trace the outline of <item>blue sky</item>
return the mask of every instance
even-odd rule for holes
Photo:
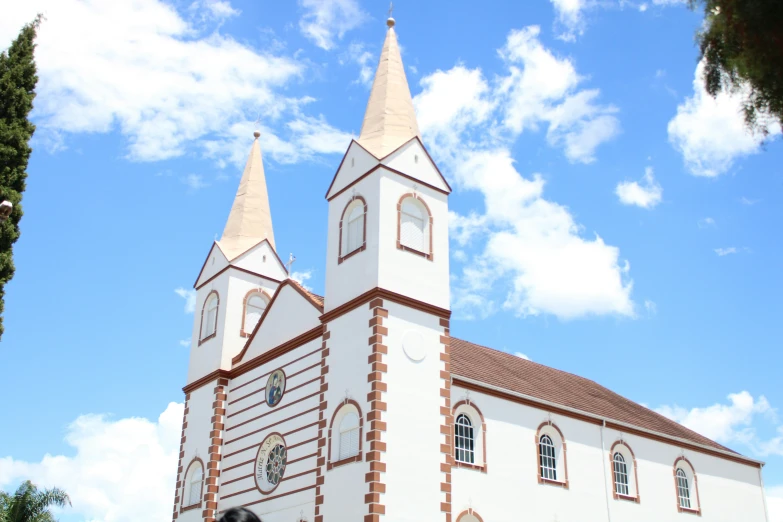
[[[572,0],[489,3],[401,0],[395,3],[398,35],[425,142],[455,190],[451,196],[452,334],[588,377],[767,464],[764,471],[772,521],[783,521],[783,423],[777,411],[783,404],[780,304],[783,243],[773,227],[783,221],[783,151],[776,126],[765,145],[744,130],[736,98],[707,99],[695,81],[699,59],[693,38],[702,18],[675,0],[589,2]],[[164,520],[169,517],[192,320],[188,294],[212,242],[222,230],[257,123],[260,128],[277,244],[282,258],[295,253],[297,277],[319,294],[324,286],[326,190],[352,135],[358,134],[385,29],[386,3],[352,0],[280,2],[232,0],[136,1],[35,0],[24,4],[2,0],[1,48],[40,10],[47,14],[39,38],[40,81],[34,116],[37,125],[19,242],[15,245],[16,276],[6,289],[5,333],[0,348],[6,418],[14,429],[0,431],[0,488],[9,489],[26,477],[67,488],[75,502],[62,520]],[[128,495],[128,483],[145,485]]]

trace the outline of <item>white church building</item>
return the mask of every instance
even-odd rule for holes
[[[258,131],[221,239],[213,244],[196,280],[197,310],[193,329],[173,514],[177,522],[216,521],[227,508],[244,505],[267,522],[654,522],[700,520],[711,522],[766,522],[761,462],[747,458],[609,390],[593,381],[450,336],[448,199],[451,189],[423,145],[391,18],[359,138],[351,142],[326,193],[328,220],[325,296],[316,296],[291,279],[276,250]]]

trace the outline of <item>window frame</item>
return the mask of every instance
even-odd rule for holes
[[[640,503],[639,487],[637,465],[637,461],[633,451],[626,441],[619,439],[611,447],[609,451],[609,455],[612,484],[613,498],[617,500],[626,500]],[[622,455],[625,461],[629,493],[625,495],[617,492],[616,487],[614,465],[614,456],[617,452]]]
[[[346,398],[339,405],[335,410],[330,421],[328,436],[327,461],[327,471],[337,467],[357,462],[362,462],[363,448],[363,417],[361,409],[358,403],[354,400]],[[359,436],[358,434],[359,448],[357,454],[343,459],[339,459],[340,441],[341,430],[340,425],[343,419],[348,413],[354,413],[358,416],[359,422]]]
[[[265,290],[257,288],[255,288],[248,291],[243,300],[242,317],[240,336],[246,338],[251,336],[257,325],[261,323],[272,300],[270,295]],[[266,306],[261,316],[258,321],[251,330],[245,330],[246,323],[247,309],[250,299],[257,295],[266,301]]]
[[[201,318],[199,328],[199,346],[205,342],[217,336],[220,308],[220,300],[218,292],[215,290],[211,290],[203,302],[201,313]],[[213,333],[204,336],[204,328],[205,312],[207,312],[207,306],[211,303],[213,294],[216,300],[214,327]]]
[[[344,208],[340,218],[339,225],[338,264],[366,249],[367,241],[367,218],[368,206],[365,199],[360,195],[353,195]],[[348,216],[349,209],[358,207],[354,203],[358,201],[363,205],[362,240],[362,245],[349,252],[343,252],[343,233],[344,225]]]
[[[201,508],[203,504],[205,476],[205,467],[203,461],[198,457],[194,457],[187,467],[181,483],[181,489],[180,512],[183,512],[194,509]],[[195,470],[194,465],[199,465],[202,473],[201,485],[198,502],[186,504],[190,499],[186,498],[190,491],[192,475]]]
[[[397,249],[413,253],[432,261],[434,257],[433,250],[433,229],[434,223],[431,210],[424,199],[417,193],[411,192],[401,196],[397,204],[397,234],[396,245]],[[412,198],[420,203],[426,213],[425,220],[425,225],[426,229],[424,232],[426,242],[426,236],[429,235],[429,252],[424,252],[414,248],[402,244],[401,239],[402,217],[402,204],[407,198]]]
[[[466,517],[472,517],[476,518],[480,522],[484,522],[482,517],[474,510],[471,508],[460,513],[456,518],[456,522],[465,522]]]
[[[486,473],[487,469],[486,434],[487,426],[483,414],[473,401],[461,400],[452,406],[450,443],[452,446],[452,462],[455,467],[471,469]],[[473,443],[474,463],[470,463],[457,460],[456,453],[457,453],[456,440],[457,433],[456,428],[456,422],[460,415],[466,415],[471,422],[473,429]]]
[[[550,420],[542,423],[537,429],[534,441],[535,451],[537,480],[539,484],[546,484],[558,486],[569,490],[569,485],[567,459],[567,446],[565,438],[558,426]],[[554,447],[555,471],[555,479],[546,478],[542,476],[541,453],[541,440],[544,435],[549,437]]]
[[[698,478],[692,463],[684,456],[680,456],[675,461],[672,469],[674,482],[675,494],[675,500],[678,512],[694,514],[701,516],[701,506],[698,487]],[[678,470],[682,470],[687,481],[689,496],[690,507],[683,507],[680,502],[678,475]]]

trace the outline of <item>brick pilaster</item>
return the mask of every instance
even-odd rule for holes
[[[368,381],[370,388],[367,399],[370,406],[367,416],[369,427],[366,436],[369,447],[365,459],[369,464],[369,470],[365,477],[369,492],[365,496],[365,502],[368,506],[368,514],[364,517],[364,522],[379,522],[385,513],[385,506],[382,501],[386,490],[384,479],[386,468],[384,458],[386,451],[386,444],[382,439],[382,435],[386,430],[386,424],[384,418],[387,406],[384,400],[388,385],[383,380],[387,370],[387,366],[384,362],[384,357],[388,352],[388,348],[383,343],[388,331],[383,325],[384,319],[388,317],[388,311],[382,308],[383,300],[379,298],[371,301],[369,305],[372,315],[369,324],[371,332],[368,343],[370,347]]]
[[[186,440],[185,431],[187,427],[187,416],[189,412],[188,402],[190,398],[190,394],[186,394],[185,399],[183,417],[180,448],[178,458],[177,477],[174,503],[172,521],[175,521],[179,515],[179,507],[181,502],[181,498],[180,496],[183,491],[182,487],[184,478],[182,475],[183,473],[184,444]]]
[[[325,394],[328,390],[327,376],[329,368],[327,364],[327,358],[329,354],[328,341],[330,337],[327,324],[323,324],[323,332],[321,358],[320,397],[318,432],[317,466],[316,475],[316,490],[314,522],[323,522],[324,518],[321,509],[324,501],[324,497],[322,487],[324,483],[327,457],[326,453],[326,422],[326,411],[328,406]]]
[[[443,334],[440,339],[441,343],[441,351],[440,355],[441,367],[440,377],[441,381],[441,388],[440,392],[441,400],[440,414],[442,419],[442,424],[440,429],[443,439],[440,447],[441,457],[441,475],[442,479],[441,486],[441,511],[444,515],[445,522],[452,522],[452,494],[451,473],[454,462],[453,439],[453,418],[451,406],[451,380],[449,319],[440,318],[440,325],[443,329]]]
[[[226,406],[228,379],[224,378],[219,378],[214,389],[215,399],[213,403],[212,429],[210,433],[210,444],[208,453],[209,457],[206,473],[206,492],[204,496],[204,502],[205,508],[202,513],[204,522],[215,522],[217,515],[217,496],[220,471],[220,463],[223,443],[224,423],[226,412]]]

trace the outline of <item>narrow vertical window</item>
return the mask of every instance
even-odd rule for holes
[[[407,247],[422,253],[429,254],[429,238],[427,231],[429,217],[426,211],[421,204],[414,197],[408,197],[402,201],[400,209],[400,245]]]
[[[339,444],[339,460],[341,460],[358,455],[359,451],[359,439],[360,433],[359,418],[356,413],[350,412],[345,415],[342,420],[339,427],[340,431]]]
[[[556,459],[555,447],[551,438],[547,435],[542,435],[539,440],[539,449],[540,471],[541,477],[548,480],[557,480]]]
[[[678,496],[679,498],[679,504],[681,508],[691,509],[691,504],[689,487],[687,475],[681,468],[678,468],[676,472]]]
[[[245,306],[245,316],[242,330],[246,334],[250,334],[254,329],[264,312],[268,304],[268,299],[261,291],[254,291],[246,297]]]
[[[473,425],[469,417],[464,414],[460,414],[457,418],[455,424],[455,446],[456,454],[455,456],[457,461],[466,463],[473,464],[475,460],[475,442]]]
[[[340,262],[351,254],[364,249],[366,232],[365,228],[366,224],[366,205],[364,199],[359,196],[355,196],[348,204],[343,213],[340,224],[340,251],[339,260]]]
[[[208,297],[202,310],[201,339],[203,341],[215,335],[216,333],[218,314],[218,307],[219,301],[217,293],[213,292]]]
[[[203,476],[203,471],[200,465],[196,465],[191,477],[189,484],[189,488],[188,505],[196,504],[200,502]]]
[[[625,459],[619,452],[614,454],[613,460],[613,464],[615,488],[616,494],[628,496],[629,494],[629,480],[627,466]]]

